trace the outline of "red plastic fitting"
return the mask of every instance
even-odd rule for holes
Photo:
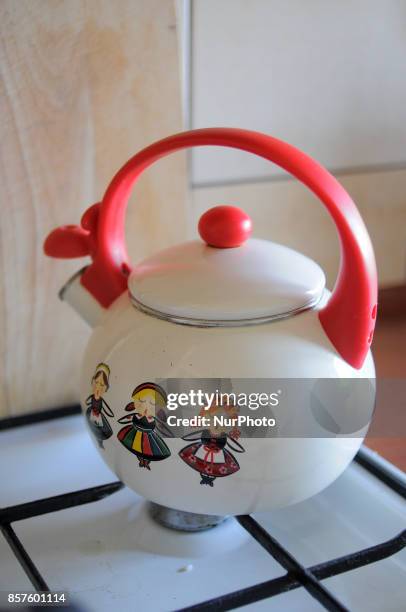
[[[200,218],[198,225],[198,230],[201,237],[209,246],[220,248],[235,248],[242,245],[249,237],[252,231],[252,223],[250,217],[241,209],[237,207],[224,205],[214,207],[205,212]]]

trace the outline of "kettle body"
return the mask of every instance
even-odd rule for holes
[[[352,200],[329,173],[304,154],[283,142],[254,132],[221,128],[194,131],[170,137],[140,152],[119,171],[108,188],[101,204],[93,205],[82,218],[81,226],[66,226],[53,231],[45,243],[45,253],[55,257],[91,256],[93,263],[74,277],[60,293],[94,328],[83,361],[79,397],[89,430],[102,458],[125,484],[152,502],[184,511],[213,515],[242,514],[295,504],[318,492],[335,480],[351,462],[366,434],[374,406],[374,366],[370,348],[376,317],[377,282],[374,256],[366,229]],[[163,155],[185,147],[214,144],[240,148],[278,163],[306,184],[324,203],[336,224],[342,247],[342,263],[333,293],[324,288],[324,276],[317,264],[297,253],[268,241],[248,241],[251,228],[248,217],[233,207],[218,207],[203,215],[198,228],[204,243],[193,241],[158,254],[130,269],[123,241],[124,210],[133,182],[146,167]],[[275,384],[271,414],[272,427],[250,435],[239,430],[241,411],[235,402],[211,400],[189,412],[199,421],[179,429],[173,423],[191,407],[186,401],[184,411],[175,409],[168,401],[174,389],[185,390],[189,386],[224,386],[236,394],[264,383]],[[244,418],[254,417],[255,410],[244,412]]]
[[[359,448],[368,429],[369,422],[347,436],[333,436],[331,431],[318,430],[314,437],[287,437],[240,439],[245,452],[239,454],[229,450],[239,463],[239,470],[227,477],[216,479],[213,489],[200,485],[201,475],[180,459],[179,454],[187,444],[182,438],[164,438],[172,454],[168,459],[151,464],[151,470],[139,469],[137,457],[123,446],[117,436],[123,426],[117,422],[124,413],[133,389],[147,381],[159,379],[191,379],[196,383],[198,379],[293,379],[364,378],[372,381],[375,375],[373,360],[370,352],[361,369],[357,370],[348,365],[335,351],[320,324],[318,314],[323,302],[314,308],[292,317],[260,325],[222,328],[204,328],[175,324],[149,316],[133,306],[125,293],[116,300],[92,334],[83,361],[80,394],[84,414],[87,409],[86,401],[97,364],[106,362],[110,369],[110,387],[105,396],[116,417],[110,420],[113,433],[101,449],[96,438],[92,438],[102,457],[123,482],[145,498],[165,506],[191,512],[217,515],[242,514],[282,507],[304,500],[322,490],[337,478],[349,464]],[[288,399],[282,397],[279,408],[271,408],[278,424],[288,412],[308,421],[313,418],[310,403],[310,394],[302,395],[296,407],[287,407]],[[341,405],[336,405],[332,417],[339,422]],[[372,414],[373,393],[367,410]]]

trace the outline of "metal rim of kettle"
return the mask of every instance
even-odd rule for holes
[[[161,320],[176,324],[202,328],[232,328],[267,324],[278,320],[285,319],[298,315],[306,311],[314,309],[321,300],[325,294],[325,289],[315,300],[314,300],[298,308],[282,313],[266,316],[232,320],[218,320],[200,319],[168,314],[145,305],[137,299],[129,292],[130,301],[135,308],[145,314]]]

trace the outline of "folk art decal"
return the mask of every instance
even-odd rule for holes
[[[212,404],[207,410],[203,408],[199,415],[209,417],[210,425],[205,429],[192,432],[181,438],[186,441],[192,441],[192,443],[183,448],[179,453],[180,458],[189,466],[200,474],[200,484],[212,487],[216,478],[228,476],[237,472],[240,468],[238,461],[228,448],[237,453],[244,453],[246,449],[237,441],[241,434],[236,427],[228,429],[215,424],[214,416],[225,415],[232,420],[237,418],[237,409],[231,405],[220,405]]]
[[[90,429],[97,441],[100,448],[104,448],[104,441],[111,437],[113,433],[112,429],[106,417],[114,417],[114,413],[103,397],[104,394],[108,391],[109,387],[110,367],[106,364],[102,362],[97,365],[94,375],[91,380],[92,389],[92,393],[86,400],[86,416]]]
[[[150,462],[164,460],[171,455],[170,450],[160,434],[173,438],[173,434],[160,415],[164,416],[164,409],[166,405],[166,394],[162,388],[153,383],[143,383],[135,388],[131,397],[132,401],[125,407],[126,411],[132,413],[119,418],[118,423],[127,425],[119,431],[117,438],[130,452],[136,455],[139,461],[139,467],[151,470]]]
[[[117,438],[126,449],[137,457],[140,467],[151,471],[151,462],[165,460],[171,456],[171,452],[163,437],[173,438],[174,434],[166,423],[166,393],[158,384],[147,382],[139,385],[133,390],[130,401],[125,407],[126,414],[117,420],[118,424],[125,425],[117,432]],[[209,425],[204,429],[189,432],[182,439],[190,443],[179,451],[178,455],[186,465],[199,473],[201,485],[212,487],[217,478],[232,475],[241,469],[234,453],[244,453],[245,449],[238,440],[241,433],[236,427],[226,428],[215,424],[213,416],[226,416],[229,421],[237,418],[238,410],[234,405],[218,405],[214,403],[207,408],[200,411],[200,415],[209,419]],[[108,418],[114,418],[114,413],[104,397],[110,386],[110,368],[106,363],[102,362],[97,365],[91,381],[92,393],[86,400],[86,417],[91,431],[97,441],[100,448],[104,449],[104,442],[114,434]]]

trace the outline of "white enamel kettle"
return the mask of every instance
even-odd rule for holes
[[[212,515],[243,514],[298,502],[320,491],[340,475],[356,454],[369,425],[363,422],[352,435],[243,437],[238,427],[191,424],[181,436],[174,435],[171,425],[176,410],[168,409],[168,395],[159,380],[225,380],[230,381],[275,379],[286,380],[374,379],[375,373],[370,348],[377,313],[377,279],[375,261],[368,233],[353,201],[332,175],[304,153],[268,135],[239,129],[211,128],[177,134],[149,146],[130,159],[113,178],[101,202],[86,211],[79,226],[65,226],[52,231],[43,246],[47,255],[63,258],[91,255],[91,263],[69,281],[60,294],[94,328],[83,363],[80,397],[88,428],[103,459],[125,484],[153,502],[181,510]],[[159,158],[183,148],[208,145],[231,147],[253,153],[279,165],[306,185],[327,208],[336,226],[341,246],[341,266],[332,294],[325,287],[325,278],[320,266],[302,254],[272,242],[250,238],[251,222],[239,208],[220,206],[205,212],[198,225],[202,240],[189,241],[162,251],[130,267],[124,241],[124,216],[130,192],[139,175]],[[190,416],[223,414],[236,424],[237,406],[214,401],[190,411]],[[311,415],[308,397],[295,398],[294,415]],[[276,424],[287,416],[283,396],[272,412]],[[339,423],[339,405],[332,417]]]

